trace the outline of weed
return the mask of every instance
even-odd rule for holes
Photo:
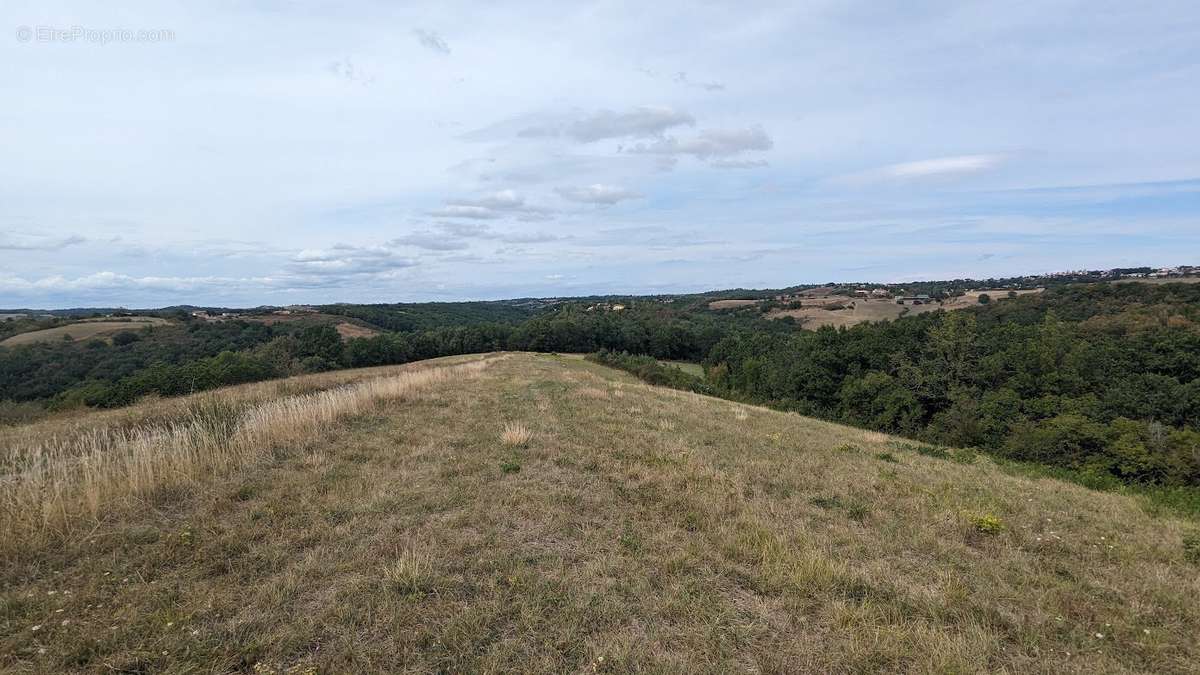
[[[967,514],[967,518],[975,532],[987,535],[997,535],[1006,528],[1000,518],[992,514]]]
[[[893,463],[899,463],[899,460],[895,456],[888,452],[882,452],[875,455],[875,458],[882,461]]]
[[[856,499],[848,502],[845,506],[848,517],[858,523],[863,523],[870,514],[871,510],[870,505],[860,500]]]
[[[528,444],[532,437],[532,432],[522,423],[514,422],[510,422],[505,425],[500,437],[503,444],[515,447],[522,447]]]
[[[521,469],[521,464],[514,458],[512,459],[508,459],[500,463],[500,468],[504,474],[518,473]]]
[[[414,547],[410,546],[403,550],[398,550],[396,560],[385,566],[382,573],[385,582],[396,591],[407,594],[420,593],[431,589],[433,585],[432,559],[429,554],[417,551]]]

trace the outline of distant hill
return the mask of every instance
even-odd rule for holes
[[[881,672],[1189,672],[1200,662],[1200,541],[1196,523],[1154,513],[1147,501],[1026,475],[969,452],[929,446],[799,416],[651,386],[578,357],[494,353],[264,382],[0,429],[0,669],[18,672]]]

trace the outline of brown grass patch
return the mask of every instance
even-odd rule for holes
[[[0,342],[0,346],[16,346],[38,342],[59,341],[68,335],[72,341],[78,341],[107,336],[126,331],[137,331],[149,325],[168,325],[170,321],[157,317],[137,317],[127,321],[85,320],[63,326],[21,333],[12,336]]]
[[[510,446],[519,447],[527,445],[532,438],[532,433],[525,424],[517,422],[508,422],[501,433],[500,438],[503,444]]]
[[[240,409],[214,396],[207,397],[186,417],[159,427],[101,428],[73,437],[44,439],[34,444],[9,446],[0,466],[4,472],[0,490],[0,541],[12,546],[27,544],[30,538],[61,537],[95,522],[131,500],[241,466],[281,446],[299,444],[346,417],[364,414],[386,400],[399,400],[454,377],[471,377],[490,363],[485,360],[457,366],[435,367],[361,381],[326,390],[263,401]]]

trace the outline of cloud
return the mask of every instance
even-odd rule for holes
[[[989,154],[980,154],[937,158],[903,163],[886,166],[877,171],[881,175],[898,179],[913,179],[937,176],[958,175],[976,173],[992,169],[1000,165],[1005,159],[1003,155]]]
[[[32,235],[4,232],[0,232],[0,250],[31,251],[54,251],[86,242],[86,238],[75,235],[59,238],[48,237],[41,235]]]
[[[746,160],[724,159],[717,159],[709,162],[709,165],[716,168],[729,169],[743,169],[762,168],[770,165],[766,160]]]
[[[670,76],[670,81],[689,87],[701,89],[708,91],[722,91],[726,88],[724,84],[719,82],[703,82],[691,80],[686,71],[677,71],[674,75]],[[657,71],[646,67],[638,67],[636,70],[653,79],[659,79],[664,75]]]
[[[606,205],[612,205],[624,200],[636,199],[643,197],[641,193],[622,187],[597,183],[581,187],[564,187],[556,188],[556,192],[564,199],[575,202]]]
[[[486,207],[453,204],[429,211],[429,215],[436,217],[450,218],[493,219],[502,217],[504,214],[495,211]]]
[[[428,212],[432,216],[442,218],[463,218],[481,220],[496,219],[510,216],[522,220],[545,220],[553,213],[552,209],[526,203],[525,198],[512,190],[503,190],[474,198],[460,198],[447,201],[445,206]]]
[[[997,168],[1010,158],[1004,154],[975,154],[943,157],[893,164],[830,178],[828,182],[832,185],[867,185],[957,178],[986,172]]]
[[[340,244],[327,249],[308,249],[300,251],[289,262],[286,267],[289,272],[304,276],[343,276],[376,275],[414,266],[418,263],[411,259],[399,256],[391,249],[383,247],[359,247]]]
[[[8,292],[32,292],[39,293],[132,290],[187,291],[224,286],[233,286],[251,281],[247,279],[220,277],[174,277],[144,276],[138,277],[107,271],[101,271],[89,275],[73,278],[57,275],[30,280],[14,276],[0,277],[0,290]]]
[[[690,80],[686,72],[680,70],[672,78],[675,82],[686,86],[698,88],[708,91],[723,91],[725,87],[724,83],[714,82],[697,82]]]
[[[644,106],[625,113],[619,113],[603,110],[572,123],[567,131],[568,135],[581,142],[592,142],[605,139],[629,137],[634,138],[656,136],[671,128],[682,125],[693,126],[696,122],[691,115],[668,107]]]
[[[451,235],[458,237],[497,241],[514,244],[519,243],[540,243],[558,240],[563,237],[545,232],[498,232],[483,224],[446,222],[439,224],[439,228]]]
[[[629,149],[631,153],[674,156],[679,155],[691,155],[703,160],[714,158],[727,158],[748,151],[765,151],[773,148],[773,142],[762,127],[758,125],[743,129],[717,130],[704,130],[692,138],[683,140],[673,137],[666,137],[649,144],[640,143]]]
[[[435,232],[421,231],[398,237],[387,242],[387,246],[409,246],[434,251],[450,251],[467,249],[469,245],[460,239]]]
[[[417,28],[412,31],[422,46],[430,50],[443,55],[451,55],[451,49],[445,40],[435,32]]]
[[[581,143],[590,143],[606,139],[625,138],[650,138],[659,136],[669,129],[679,126],[695,126],[695,119],[691,114],[665,106],[639,106],[625,112],[604,110],[583,114],[578,113],[539,120],[518,130],[516,135],[522,138],[566,137]],[[502,123],[492,128],[496,130],[504,129],[508,124]],[[483,130],[477,133],[487,134],[489,130]]]

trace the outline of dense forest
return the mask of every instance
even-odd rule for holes
[[[632,300],[622,312],[603,304],[564,301],[541,307],[498,303],[415,305],[326,306],[320,309],[393,329],[373,337],[343,341],[331,325],[263,324],[244,321],[196,322],[141,328],[104,340],[43,343],[0,349],[0,387],[9,409],[124,406],[147,394],[176,395],[224,385],[336,368],[393,364],[446,355],[503,350],[554,352],[604,352],[606,360],[652,381],[758,403],[949,446],[981,448],[998,456],[1072,469],[1098,478],[1164,486],[1200,486],[1200,284],[1102,284],[1059,285],[1042,293],[954,312],[938,312],[845,329],[798,330],[790,321],[767,321],[753,312],[708,312],[705,298]],[[660,358],[704,363],[707,376],[700,380],[656,365]]]

